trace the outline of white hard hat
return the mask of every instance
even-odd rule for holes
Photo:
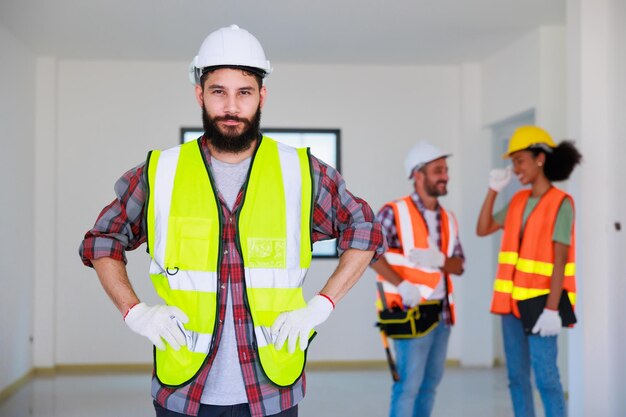
[[[451,153],[445,153],[438,148],[427,141],[424,140],[419,142],[409,150],[404,162],[407,177],[410,179],[414,170],[420,168],[428,163],[438,159],[451,156]]]
[[[272,71],[270,63],[266,58],[262,47],[258,40],[251,34],[247,31],[233,24],[228,27],[221,28],[209,34],[203,42],[197,55],[192,61],[189,67],[189,79],[194,84],[199,84],[203,70],[208,67],[246,67],[262,77],[269,75]]]

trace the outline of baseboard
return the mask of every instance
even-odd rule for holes
[[[388,362],[381,360],[365,360],[361,361],[307,361],[306,369],[310,371],[348,371],[371,370],[382,370],[388,368]],[[450,359],[446,361],[446,367],[460,367],[460,361],[456,359]]]
[[[31,369],[25,374],[7,387],[0,391],[0,404],[4,402],[16,392],[34,376],[35,370]]]
[[[54,375],[75,375],[98,374],[111,374],[134,373],[151,373],[153,368],[152,363],[142,363],[138,364],[67,364],[57,365],[54,369]]]
[[[375,370],[384,369],[388,366],[385,361],[375,360],[364,360],[362,361],[307,361],[306,370],[311,371],[346,371],[369,370]]]
[[[0,403],[3,403],[24,385],[34,377],[53,377],[57,375],[61,375],[120,374],[138,373],[151,374],[152,370],[152,363],[144,364],[86,364],[58,365],[54,367],[40,367],[30,369],[27,373],[11,384],[2,390],[0,390]]]
[[[461,361],[458,359],[447,359],[445,365],[447,367],[461,368]]]
[[[45,367],[33,368],[24,375],[4,389],[0,391],[0,404],[9,398],[33,377],[53,377],[57,375],[88,375],[111,374],[151,374],[153,367],[152,363],[143,363],[139,364],[63,364],[52,367]],[[356,371],[383,370],[388,368],[387,362],[380,360],[364,360],[362,361],[308,361],[306,369],[310,371]],[[460,361],[456,359],[450,359],[446,361],[446,367],[460,367]]]
[[[36,376],[73,375],[98,374],[140,373],[151,373],[153,368],[152,363],[143,363],[141,364],[66,364],[58,365],[53,368],[37,368],[33,370]],[[359,361],[307,361],[306,369],[313,371],[344,370],[348,371],[355,370],[372,370],[387,369],[388,365],[386,361],[382,360],[363,360]],[[450,359],[446,361],[446,367],[460,367],[460,361],[456,359]]]

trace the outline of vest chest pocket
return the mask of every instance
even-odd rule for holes
[[[204,271],[215,270],[219,241],[218,236],[219,230],[219,226],[217,221],[205,218],[181,217],[177,217],[171,216],[167,240],[166,261],[166,267],[176,267],[186,270]]]

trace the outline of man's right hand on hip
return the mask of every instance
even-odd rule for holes
[[[188,317],[180,308],[173,306],[161,305],[149,306],[142,302],[130,308],[124,319],[129,328],[135,332],[150,339],[155,346],[161,350],[165,350],[165,345],[164,340],[175,350],[179,350],[181,346],[186,345],[186,337],[180,327],[189,321]]]
[[[420,303],[421,297],[420,291],[418,287],[410,282],[405,280],[397,286],[398,292],[402,299],[402,304],[411,308]]]

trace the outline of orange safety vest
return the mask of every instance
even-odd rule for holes
[[[520,318],[517,302],[549,293],[554,266],[554,253],[553,232],[559,210],[564,199],[569,199],[573,207],[573,198],[558,188],[551,187],[541,198],[527,219],[523,233],[521,234],[524,210],[532,190],[521,190],[513,196],[507,212],[498,263],[491,308],[493,314],[513,314]],[[576,296],[575,269],[575,232],[573,226],[565,272],[563,287],[567,292],[572,306],[575,306]]]
[[[418,267],[409,260],[409,251],[414,248],[428,248],[429,233],[427,223],[417,208],[410,195],[387,204],[393,209],[398,236],[403,249],[389,248],[384,256],[389,265],[404,279],[417,285],[422,296],[422,302],[428,300],[443,277],[447,280],[447,291],[451,314],[451,322],[455,323],[455,310],[452,297],[453,289],[453,284],[449,274],[438,269]],[[458,240],[458,226],[455,216],[439,205],[441,221],[440,249],[448,258],[453,255],[455,245]],[[383,284],[385,298],[388,308],[398,307],[402,308],[402,300],[395,285],[388,282],[379,274],[376,279]],[[379,293],[377,303],[378,311],[382,310],[382,304]]]

